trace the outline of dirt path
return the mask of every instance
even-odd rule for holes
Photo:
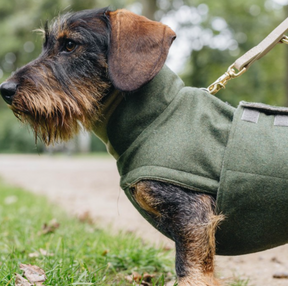
[[[94,157],[84,158],[40,156],[32,156],[0,155],[0,177],[4,178],[8,183],[22,187],[35,193],[45,195],[53,202],[66,209],[69,213],[78,215],[87,212],[100,224],[104,227],[111,224],[114,229],[123,229],[134,232],[139,236],[146,240],[157,244],[162,243],[168,246],[173,246],[173,243],[151,227],[136,211],[120,189],[118,184],[119,179],[114,160],[106,158],[99,159]],[[273,274],[281,272],[288,272],[288,245],[275,249],[255,254],[236,257],[217,257],[216,262],[219,276],[228,279],[234,276],[244,279],[249,278],[249,285],[260,286],[288,286],[288,279],[273,279]]]

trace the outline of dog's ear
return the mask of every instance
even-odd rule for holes
[[[110,45],[108,55],[108,67],[110,79],[116,88],[123,91],[131,91],[136,90],[149,81],[160,71],[164,64],[170,47],[176,35],[169,27],[161,23],[150,20],[142,16],[137,15],[127,10],[121,9],[114,12],[107,12],[111,26],[111,34]]]

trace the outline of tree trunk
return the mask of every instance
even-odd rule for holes
[[[142,3],[143,9],[142,14],[148,18],[152,20],[155,20],[155,13],[158,9],[156,2],[156,0],[141,0],[141,5]]]

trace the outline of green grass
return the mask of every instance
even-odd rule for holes
[[[230,286],[248,286],[249,282],[249,279],[247,279],[235,278],[235,279]]]
[[[36,196],[28,192],[5,185],[0,182],[0,285],[10,286],[15,285],[14,273],[23,273],[19,268],[20,263],[40,266],[46,273],[47,279],[45,285],[61,286],[70,285],[132,285],[124,279],[133,272],[155,274],[151,285],[164,285],[164,278],[169,273],[173,272],[173,258],[169,252],[146,245],[139,239],[130,234],[111,235],[108,230],[101,230],[95,226],[70,217],[60,209],[47,202],[45,198]],[[55,218],[60,224],[59,228],[48,234],[43,234],[41,230],[43,225]],[[41,254],[40,249],[47,251],[49,255]],[[34,253],[37,257],[29,257]]]
[[[125,277],[135,272],[142,274],[147,273],[155,275],[150,285],[160,286],[164,284],[174,271],[174,259],[170,252],[149,246],[131,234],[121,233],[117,235],[110,235],[109,230],[103,230],[94,225],[87,222],[81,222],[77,219],[69,216],[61,209],[51,204],[43,197],[34,195],[20,189],[5,185],[0,180],[0,286],[15,286],[14,273],[22,273],[19,267],[20,264],[30,264],[40,266],[46,273],[47,279],[44,284],[54,286],[77,285],[137,285],[127,281]],[[42,228],[45,223],[48,223],[55,218],[61,227],[47,234],[43,234]],[[236,277],[230,286],[248,286],[248,281]],[[48,255],[44,255],[43,250],[47,251]]]

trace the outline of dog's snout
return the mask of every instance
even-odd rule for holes
[[[13,98],[17,90],[18,84],[16,82],[10,81],[9,81],[2,83],[0,86],[0,91],[2,96],[6,103],[8,103],[10,105],[12,104]]]

